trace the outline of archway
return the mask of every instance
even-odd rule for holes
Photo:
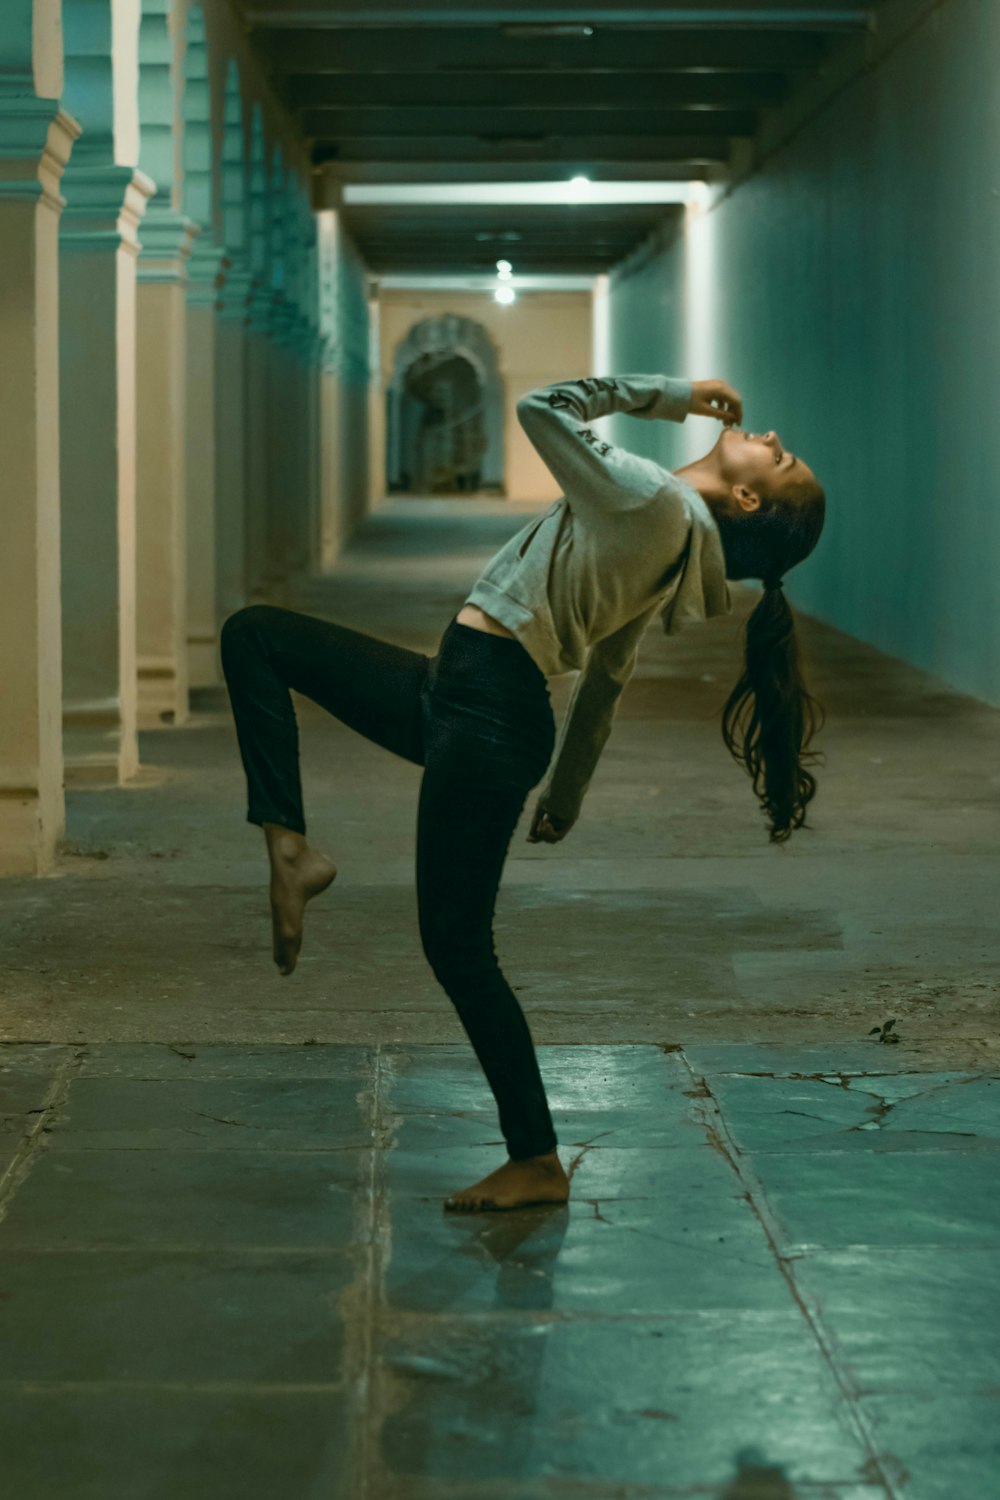
[[[481,487],[483,454],[485,449],[482,390],[476,370],[469,360],[457,353],[422,354],[407,369],[400,408],[402,445],[402,487],[424,494],[473,492]]]
[[[503,387],[495,347],[483,326],[453,313],[419,320],[396,350],[393,379],[387,392],[387,484],[390,492],[463,493],[486,490],[503,493]]]

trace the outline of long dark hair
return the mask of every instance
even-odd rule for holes
[[[729,578],[760,578],[765,591],[746,622],[743,670],[722,711],[722,735],[731,755],[746,768],[769,825],[771,842],[783,842],[806,821],[806,809],[816,793],[816,779],[807,768],[819,758],[806,748],[823,723],[823,709],[805,687],[794,617],[782,589],[783,574],[814,550],[825,519],[825,494],[817,484],[809,481],[786,489],[780,497],[762,497],[760,510],[735,516],[717,516]]]

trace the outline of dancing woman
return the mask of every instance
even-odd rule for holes
[[[742,398],[723,380],[691,382],[656,375],[584,379],[532,391],[518,402],[519,419],[564,495],[514,536],[491,560],[445,631],[433,658],[297,613],[262,605],[240,610],[223,626],[222,654],[249,791],[248,821],[263,827],[270,861],[274,959],[282,975],[292,973],[299,952],[305,904],[332,883],[336,867],[306,841],[292,688],[371,740],[424,769],[419,797],[416,861],[419,925],[424,954],[462,1021],[494,1095],[508,1155],[497,1171],[445,1201],[453,1209],[500,1209],[568,1199],[569,1190],[528,1024],[496,960],[493,938],[494,904],[509,843],[530,791],[549,770],[531,819],[530,841],[558,842],[575,821],[647,626],[658,614],[667,633],[730,609],[727,579],[760,578],[765,589],[747,624],[744,669],[723,711],[723,735],[730,752],[746,767],[776,842],[801,825],[815,790],[806,747],[818,723],[814,704],[802,683],[792,616],[781,589],[784,574],[813,550],[822,528],[826,501],[812,471],[771,433],[741,431]],[[682,422],[689,413],[716,417],[724,428],[709,454],[674,473],[607,442],[589,424],[613,412]],[[557,745],[547,677],[581,668]]]

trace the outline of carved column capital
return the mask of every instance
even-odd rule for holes
[[[200,232],[200,226],[168,205],[159,203],[154,199],[150,205],[143,223],[137,275],[140,283],[185,282],[187,277],[186,265],[194,241]]]
[[[111,164],[79,164],[75,162],[66,171],[63,180],[66,203],[60,226],[60,245],[67,250],[95,249],[104,246],[115,249],[122,245],[137,255],[139,250],[138,229],[149,202],[156,189],[152,180],[136,168]]]
[[[60,182],[74,143],[81,133],[81,126],[71,115],[61,109],[57,100],[18,96],[0,87],[0,200],[37,199],[59,214],[66,203],[60,191]]]

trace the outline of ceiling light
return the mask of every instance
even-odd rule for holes
[[[551,23],[537,22],[529,23],[509,23],[501,27],[501,32],[505,37],[524,39],[531,39],[561,37],[577,37],[588,38],[594,36],[594,27],[586,24],[559,22]]]
[[[578,175],[571,179],[568,185],[571,201],[582,201],[588,197],[591,184],[590,179],[582,175]]]
[[[475,183],[347,184],[343,188],[344,205],[392,205],[449,206],[453,204],[478,205],[489,207],[520,205],[550,205],[571,201],[578,190],[577,180],[561,179],[554,181]],[[586,190],[588,203],[595,204],[685,204],[690,186],[689,180],[591,181],[581,173],[579,191]],[[477,231],[476,239],[512,242],[523,237],[516,231]]]
[[[510,305],[516,300],[516,294],[513,288],[507,285],[502,285],[495,288],[494,297],[497,302],[504,305]]]

